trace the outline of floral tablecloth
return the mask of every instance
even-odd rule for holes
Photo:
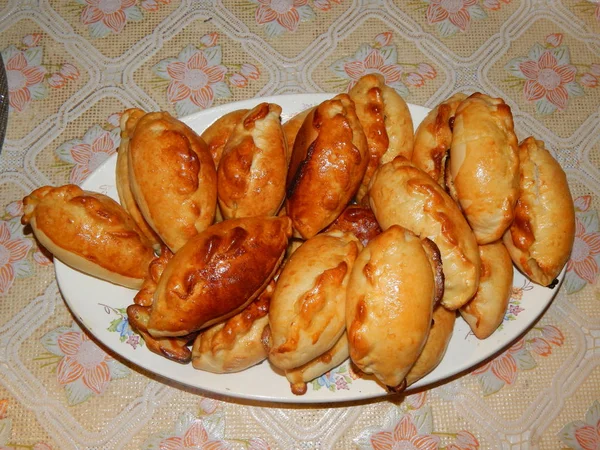
[[[0,0],[0,51],[7,74],[10,103],[8,126],[0,160],[0,447],[14,449],[310,449],[425,449],[600,448],[600,196],[600,2],[593,0],[211,0]],[[526,335],[493,360],[452,381],[394,402],[385,399],[358,404],[282,407],[202,396],[146,373],[106,353],[75,323],[58,290],[52,262],[19,223],[23,197],[38,186],[80,183],[116,150],[120,140],[118,125],[120,112],[129,107],[168,111],[180,117],[227,102],[275,94],[346,91],[363,73],[378,72],[410,103],[431,107],[456,92],[480,91],[503,98],[512,107],[519,139],[532,135],[543,140],[567,172],[576,208],[576,239],[564,283],[546,314]],[[332,371],[308,387],[336,392],[351,388],[352,378]],[[130,345],[139,345],[118,313],[108,325]],[[506,320],[514,320],[528,305],[520,300],[522,288],[515,288]]]

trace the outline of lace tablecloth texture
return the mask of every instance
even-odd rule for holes
[[[56,449],[362,449],[600,449],[600,119],[600,1],[587,0],[267,0],[0,0],[0,49],[7,75],[10,103],[6,140],[0,158],[0,448],[41,450]],[[576,207],[576,238],[565,281],[547,313],[525,336],[492,361],[455,380],[395,402],[380,400],[361,404],[309,407],[279,407],[207,397],[168,383],[114,359],[78,328],[58,291],[52,263],[19,224],[23,197],[38,186],[80,183],[119,146],[118,115],[127,107],[169,111],[179,117],[223,103],[275,94],[344,91],[362,74],[378,71],[410,103],[431,107],[458,91],[479,91],[503,98],[512,108],[519,139],[532,135],[543,140],[566,171]],[[308,388],[344,390],[351,379],[331,376]],[[529,305],[520,302],[516,288],[505,320],[515,319]]]

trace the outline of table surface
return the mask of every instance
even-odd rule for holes
[[[600,225],[598,214],[600,187],[600,3],[596,0],[411,0],[405,2],[350,0],[0,0],[0,50],[7,73],[10,104],[6,138],[0,157],[0,449],[171,449],[188,448],[277,449],[410,448],[423,449],[566,448],[597,449],[600,444]],[[155,377],[110,356],[78,328],[59,293],[52,263],[19,224],[23,197],[38,186],[79,183],[118,148],[118,115],[127,107],[169,111],[178,117],[233,101],[278,94],[346,91],[355,79],[368,72],[379,72],[410,103],[432,107],[454,93],[479,91],[502,98],[512,107],[518,139],[531,135],[543,140],[567,173],[576,209],[576,239],[563,284],[546,314],[525,336],[496,358],[465,375],[431,389],[391,401],[386,399],[358,404],[282,407],[204,396]],[[515,289],[507,320],[528,307],[519,301],[519,289]],[[325,384],[324,389],[344,389],[343,384]]]

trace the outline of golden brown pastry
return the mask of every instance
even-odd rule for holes
[[[217,171],[217,192],[220,211],[224,219],[277,214],[285,198],[285,189],[287,170],[287,146],[280,120],[281,107],[275,104],[261,103],[241,118],[233,129],[225,146]]]
[[[481,270],[479,287],[474,297],[465,305],[459,309],[460,314],[470,327],[475,336],[482,340],[489,337],[498,327],[502,323],[512,293],[513,275],[513,267],[511,259],[502,241],[480,246]]]
[[[294,369],[286,370],[285,375],[289,382],[292,393],[296,395],[304,395],[307,391],[307,382],[316,378],[337,367],[349,357],[349,351],[347,335],[345,331],[332,348],[328,350],[314,359],[299,367]]]
[[[127,310],[128,322],[133,329],[142,336],[147,347],[151,351],[170,360],[183,364],[189,363],[191,359],[192,353],[188,346],[190,342],[194,341],[195,334],[179,337],[164,337],[156,338],[150,335],[148,331],[148,324],[150,317],[151,307],[134,304],[128,306]]]
[[[212,157],[215,167],[218,167],[223,151],[231,133],[237,124],[248,111],[248,109],[238,109],[225,114],[217,119],[200,134],[201,137],[205,142]]]
[[[360,204],[367,191],[368,185],[373,174],[379,165],[390,161],[400,154],[410,160],[412,154],[414,134],[412,118],[408,106],[402,97],[392,88],[386,85],[384,77],[380,74],[373,73],[361,77],[349,92],[350,98],[355,102],[357,115],[367,138],[369,154],[369,163],[357,195],[357,200]]]
[[[128,159],[131,191],[139,208],[148,223],[174,253],[191,238],[208,227],[214,221],[216,205],[216,170],[206,144],[192,129],[166,112],[156,112],[144,115],[138,121],[129,143]]]
[[[458,93],[452,96],[431,110],[417,128],[414,139],[414,146],[411,160],[413,164],[421,169],[429,175],[443,187],[445,187],[445,177],[446,159],[451,147],[455,113],[458,106],[463,100],[467,98],[466,94]]]
[[[452,185],[449,190],[460,206],[476,236],[478,244],[487,244],[500,239],[513,220],[515,206],[519,189],[519,164],[518,147],[510,107],[501,99],[493,98],[476,92],[463,101],[456,110],[450,154],[449,171],[451,182],[447,179],[447,183]]]
[[[392,391],[399,392],[406,387],[405,376],[416,361],[424,346],[431,326],[432,314],[437,292],[435,275],[437,263],[430,257],[429,249],[425,249],[421,240],[415,234],[397,225],[392,225],[368,243],[360,253],[352,270],[347,290],[346,313],[346,323],[351,359],[363,372],[374,375]]]
[[[162,245],[160,254],[151,261],[148,267],[146,276],[139,290],[133,300],[136,305],[144,306],[148,306],[152,305],[155,291],[161,276],[166,266],[173,256],[173,253],[164,245]]]
[[[342,213],[326,230],[327,231],[335,229],[353,233],[361,242],[363,246],[380,233],[381,229],[374,214],[369,207],[355,204],[347,206]]]
[[[281,369],[294,369],[312,360],[331,348],[339,339],[345,328],[345,316],[346,288],[354,260],[363,246],[353,234],[338,231],[319,234],[304,242],[288,259],[278,279],[271,303],[269,314],[271,341],[269,359],[272,364]]]
[[[520,193],[516,208],[515,220],[503,237],[503,241],[506,246],[515,265],[534,282],[544,286],[551,285],[566,263],[572,250],[575,232],[575,218],[574,207],[567,180],[566,175],[558,163],[547,150],[543,142],[530,137],[520,143],[519,152],[521,162],[520,183]]]
[[[304,121],[313,108],[309,108],[298,113],[282,124],[284,134],[286,139],[288,152],[288,163],[291,159],[291,156],[296,137]]]
[[[123,112],[120,119],[121,135],[121,140],[117,154],[115,181],[120,203],[129,214],[146,238],[151,242],[156,251],[160,248],[160,238],[154,231],[146,221],[140,211],[131,191],[129,177],[128,152],[130,137],[139,119],[146,114],[143,110],[136,108],[132,108]]]
[[[195,369],[203,370],[215,373],[228,373],[241,371],[257,364],[267,358],[267,352],[261,340],[263,332],[268,323],[268,313],[270,301],[276,282],[272,280],[258,297],[241,312],[227,320],[201,331],[195,339],[192,349],[192,364]]]
[[[286,217],[255,217],[251,218],[232,219],[215,224],[193,238],[181,248],[167,264],[157,286],[148,323],[148,332],[154,337],[183,336],[222,321],[238,313],[257,297],[271,280],[283,258],[291,232],[291,220]]]
[[[383,231],[395,224],[409,229],[422,238],[428,237],[436,243],[441,253],[445,279],[442,303],[449,309],[454,310],[465,304],[475,294],[479,282],[480,260],[477,242],[472,231],[457,205],[447,193],[427,174],[402,157],[398,157],[391,162],[381,166],[376,173],[370,185],[369,196],[370,205]]]
[[[307,239],[315,235],[335,220],[354,196],[366,171],[368,160],[368,150],[365,136],[356,114],[354,103],[347,94],[341,94],[320,104],[308,114],[295,140],[287,181],[287,191],[286,212],[292,220],[296,236]]]
[[[413,384],[435,369],[442,360],[452,336],[457,312],[448,310],[444,306],[440,304],[433,309],[432,323],[425,345],[422,350],[415,363],[406,375],[406,382],[408,387]]]
[[[103,194],[85,191],[73,184],[59,187],[44,186],[35,190],[23,200],[24,213],[21,219],[22,225],[30,224],[34,234],[40,243],[60,261],[79,271],[116,284],[135,289],[140,287],[145,276],[147,268],[154,255],[151,243],[146,239],[126,211],[115,201]]]

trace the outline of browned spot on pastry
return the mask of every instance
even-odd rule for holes
[[[510,229],[512,240],[515,246],[526,253],[535,240],[530,220],[529,208],[527,204],[520,199],[519,198],[515,210],[515,216],[513,224]]]
[[[404,391],[406,389],[407,385],[406,379],[404,379],[399,385],[395,386],[387,386],[387,389],[392,393],[400,393]]]
[[[268,115],[269,111],[269,103],[261,103],[251,111],[251,113],[245,118],[244,123],[244,128],[249,130],[254,128],[256,121],[263,119]]]
[[[304,395],[307,391],[307,384],[303,382],[301,382],[297,383],[291,384],[291,392],[296,395]]]
[[[371,286],[373,286],[374,285],[376,281],[375,276],[375,267],[372,263],[368,263],[364,265],[363,270],[363,274]]]
[[[342,213],[325,231],[335,230],[339,230],[353,233],[361,242],[364,246],[382,231],[372,210],[368,206],[354,205],[349,205]]]

